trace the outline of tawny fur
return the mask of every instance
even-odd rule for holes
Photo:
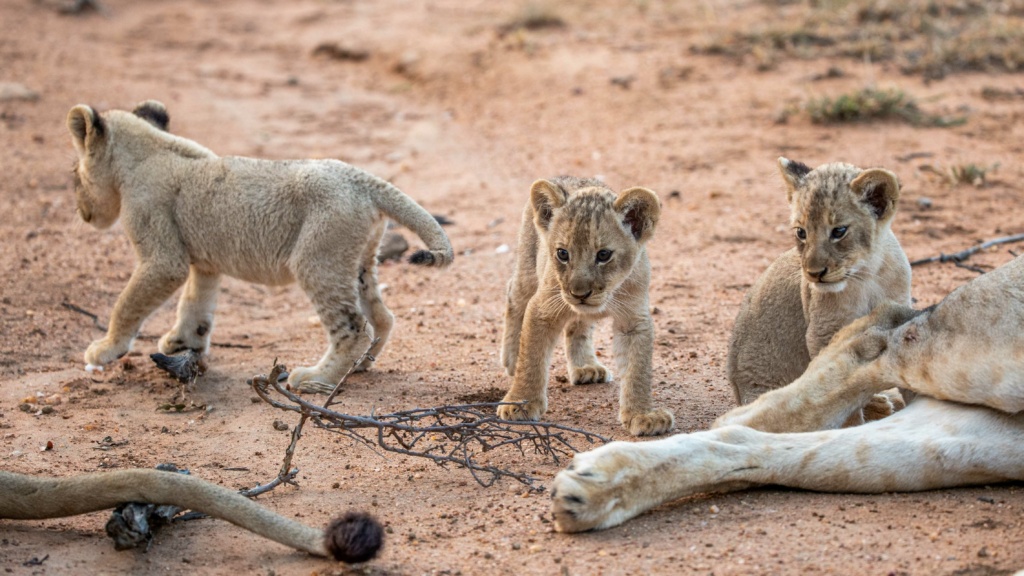
[[[309,527],[268,510],[234,491],[191,476],[148,469],[128,469],[60,478],[38,477],[0,471],[0,519],[35,519],[58,518],[110,509],[127,502],[140,502],[172,505],[204,513],[231,523],[281,544],[319,556],[329,556],[324,539],[324,530]]]
[[[880,168],[864,170],[845,163],[829,163],[812,170],[800,163],[780,157],[779,166],[786,186],[796,247],[782,254],[748,291],[742,303],[732,333],[727,362],[727,374],[739,404],[747,404],[765,392],[785,385],[796,379],[839,329],[869,312],[881,302],[891,301],[910,306],[910,263],[890,227],[899,197],[899,185],[895,174]],[[889,395],[879,395],[868,402],[864,412],[871,420],[890,414],[893,409]],[[862,413],[853,414],[851,423],[863,422]]]
[[[548,364],[559,333],[564,333],[570,380],[575,385],[612,381],[610,371],[596,359],[592,337],[594,323],[603,317],[612,317],[615,355],[620,379],[620,422],[632,435],[657,435],[669,431],[674,423],[672,412],[654,406],[651,391],[654,327],[648,300],[650,268],[645,245],[652,235],[661,211],[657,196],[649,190],[635,187],[617,194],[597,180],[560,177],[533,183],[530,201],[523,212],[516,266],[507,288],[507,302],[501,359],[508,375],[514,379],[504,402],[526,402],[525,406],[500,406],[497,414],[510,420],[537,420],[547,409]]]
[[[576,456],[571,466],[557,475],[552,487],[554,523],[559,531],[571,532],[612,527],[662,503],[696,493],[731,491],[767,483],[818,491],[869,493],[921,490],[1024,479],[1024,332],[1024,261],[1022,257],[959,288],[934,307],[920,312],[899,304],[887,303],[841,330],[796,381],[723,415],[712,430],[644,443],[616,442]],[[916,394],[903,410],[888,418],[855,427],[837,429],[874,394],[896,386]]]
[[[127,353],[144,319],[184,284],[176,324],[159,342],[160,351],[169,355],[187,348],[204,354],[209,346],[220,275],[224,274],[260,284],[276,285],[297,281],[311,300],[329,337],[329,347],[317,366],[294,369],[289,378],[292,385],[304,390],[329,391],[377,337],[369,358],[358,368],[366,369],[385,346],[395,318],[381,300],[377,282],[376,253],[388,216],[409,228],[423,239],[429,250],[414,253],[411,262],[442,267],[452,263],[453,252],[446,235],[431,215],[392,185],[357,168],[335,160],[270,161],[239,157],[220,157],[195,142],[166,132],[167,112],[161,103],[147,100],[131,112],[113,110],[100,114],[84,104],[72,108],[66,120],[79,158],[75,170],[79,215],[98,228],[110,227],[119,217],[137,255],[137,266],[114,308],[106,337],[89,345],[84,358],[89,367],[102,367]]]

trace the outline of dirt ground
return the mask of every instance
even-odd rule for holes
[[[57,1],[0,2],[0,82],[21,84],[37,94],[25,99],[0,91],[0,271],[0,467],[21,473],[62,475],[171,462],[229,488],[251,487],[275,475],[290,437],[271,423],[295,418],[256,400],[245,379],[268,371],[274,359],[305,366],[319,358],[325,340],[309,302],[297,287],[267,288],[227,279],[222,288],[209,370],[191,396],[207,409],[174,413],[159,409],[180,391],[146,357],[173,322],[173,300],[148,319],[130,357],[99,376],[83,372],[82,353],[101,333],[92,320],[61,305],[66,302],[97,314],[103,324],[133,267],[133,253],[119,226],[100,232],[78,221],[69,172],[74,156],[63,118],[75,103],[122,109],[152,97],[168,104],[172,130],[225,155],[340,158],[391,180],[432,212],[446,216],[457,259],[452,269],[437,272],[389,262],[380,269],[385,299],[398,318],[392,340],[373,371],[349,378],[339,410],[358,415],[441,405],[508,386],[497,360],[504,297],[520,213],[533,179],[564,173],[602,177],[616,189],[642,184],[659,192],[665,210],[650,249],[656,312],[655,394],[677,416],[677,432],[701,431],[734,403],[724,370],[728,335],[745,289],[792,242],[777,156],[784,155],[814,165],[836,160],[893,169],[905,185],[894,229],[912,260],[1024,230],[1020,75],[966,72],[930,83],[885,64],[852,59],[794,58],[770,69],[690,50],[713,34],[756,27],[776,9],[773,2],[585,1],[553,6],[564,26],[529,29],[509,26],[539,5],[479,0],[234,2],[102,0],[100,11],[64,15]],[[161,531],[148,551],[115,552],[103,532],[106,513],[52,521],[0,522],[0,567],[12,574],[198,573],[203,574],[1003,574],[1024,566],[1024,489],[1017,484],[911,494],[825,495],[772,488],[683,499],[606,532],[556,535],[549,520],[548,497],[509,480],[483,489],[464,470],[439,468],[426,460],[383,455],[311,428],[298,446],[299,483],[258,498],[263,505],[315,525],[349,508],[371,511],[387,526],[387,540],[379,559],[351,569],[301,554],[214,520],[190,522]],[[789,110],[814,96],[847,92],[867,85],[898,86],[939,112],[966,115],[966,124],[949,128],[923,128],[891,122],[822,127]],[[560,350],[553,363],[548,419],[620,439],[615,384],[574,388],[554,378],[566,370]],[[948,264],[915,267],[913,292],[919,306],[928,306],[977,273]],[[990,168],[983,186],[954,185],[938,174],[968,163]],[[563,465],[528,456],[509,463],[547,483]],[[22,400],[39,395],[62,400],[49,415],[20,410]],[[1012,257],[1005,246],[973,257],[970,263],[993,268]],[[607,326],[597,341],[602,354],[611,355]]]

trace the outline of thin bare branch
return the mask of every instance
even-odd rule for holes
[[[941,254],[932,257],[916,260],[911,262],[911,267],[934,262],[942,262],[940,263],[952,262],[960,266],[981,273],[985,271],[977,267],[962,265],[963,262],[978,252],[999,245],[1017,242],[1024,241],[1024,234],[1013,235],[1002,237],[987,241],[953,254]]]
[[[376,452],[378,448],[388,452],[429,459],[441,467],[455,466],[467,469],[476,481],[484,487],[492,486],[499,478],[512,478],[535,490],[543,490],[535,485],[536,479],[529,474],[479,462],[479,454],[505,449],[516,451],[520,458],[532,454],[556,463],[575,454],[577,443],[591,444],[609,442],[607,438],[584,430],[547,422],[508,421],[499,419],[495,413],[496,408],[504,403],[482,403],[419,408],[383,415],[359,416],[343,414],[312,403],[293,393],[280,383],[284,367],[277,364],[268,376],[260,375],[252,378],[249,383],[259,397],[276,408],[301,414],[300,423],[310,420],[317,427],[346,437]],[[295,434],[286,454],[286,461],[289,466],[296,441]]]

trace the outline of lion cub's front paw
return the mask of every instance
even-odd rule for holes
[[[611,372],[605,367],[598,363],[577,367],[569,367],[570,382],[574,385],[582,385],[594,383],[605,383],[611,381],[612,377]]]
[[[625,412],[620,415],[620,419],[623,427],[627,429],[629,433],[635,436],[651,436],[664,434],[671,430],[674,425],[674,417],[671,411],[664,409],[657,409],[644,413],[633,413]]]
[[[862,409],[864,422],[878,420],[890,416],[897,410],[892,401],[886,394],[875,394]]]
[[[288,379],[289,385],[294,389],[301,392],[330,394],[333,391],[337,383],[328,378],[320,371],[314,368],[304,368],[300,367],[291,372]]]
[[[628,443],[615,442],[592,451],[577,454],[568,468],[558,473],[551,486],[552,514],[556,530],[560,532],[578,532],[615,526],[635,515],[628,511],[629,494],[621,480],[631,475],[631,471],[640,469],[630,457]]]
[[[525,404],[517,405],[512,405],[508,404],[499,406],[496,411],[499,418],[503,420],[518,421],[538,421],[542,415],[546,412],[547,406],[547,402],[545,398],[541,398],[527,401]],[[501,402],[521,402],[521,400],[511,399],[507,397]]]
[[[105,338],[92,342],[85,353],[84,358],[87,366],[98,367],[102,367],[122,357],[129,351],[130,343],[115,343]]]

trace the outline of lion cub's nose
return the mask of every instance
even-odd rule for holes
[[[808,271],[808,275],[812,277],[817,279],[820,283],[824,278],[829,270],[826,266],[819,271]]]
[[[585,301],[593,294],[593,290],[587,291],[586,294],[580,295],[570,290],[570,294],[581,302]]]

